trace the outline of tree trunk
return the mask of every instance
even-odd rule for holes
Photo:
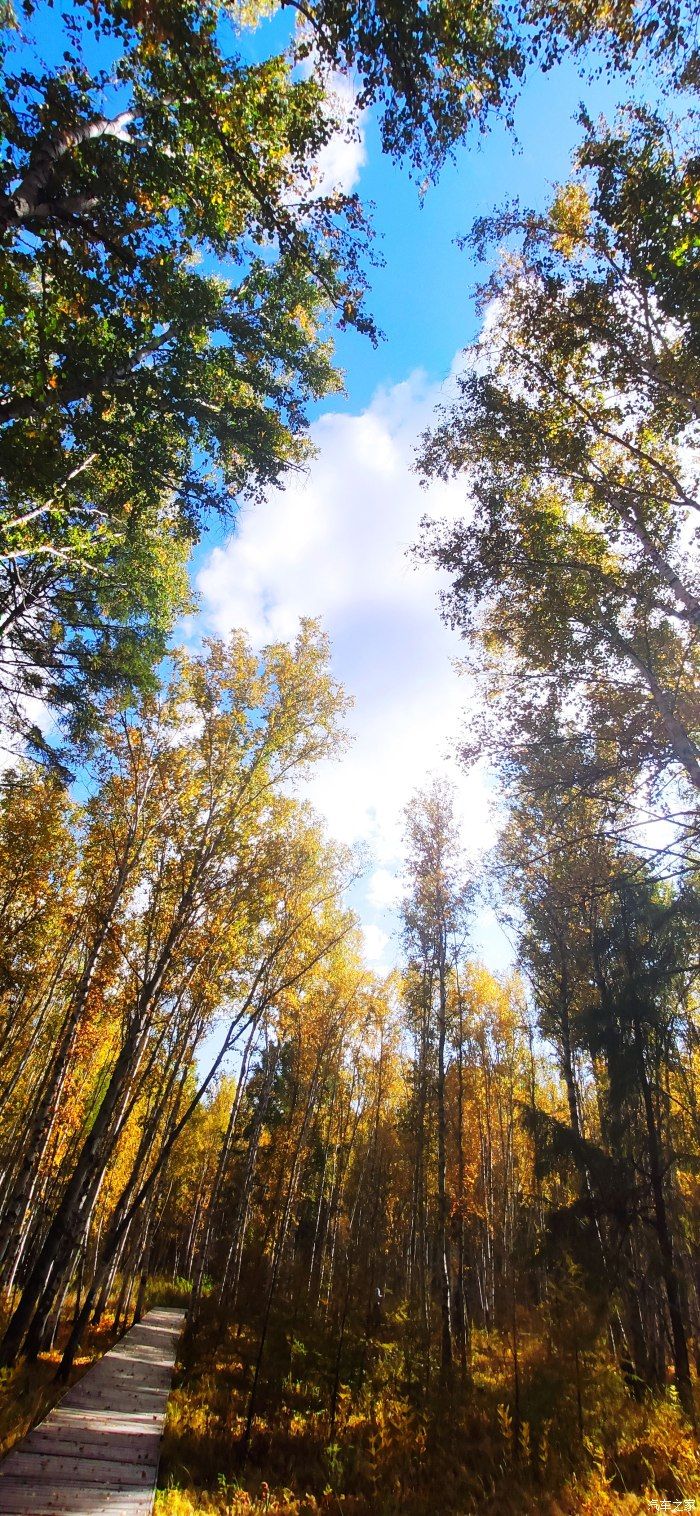
[[[445,1065],[447,998],[447,979],[445,945],[442,941],[438,966],[438,1076],[437,1099],[438,1189],[438,1278],[441,1312],[441,1368],[444,1375],[449,1374],[453,1361],[451,1306],[449,1211],[447,1189],[446,1118],[445,1095]]]
[[[645,1114],[650,1176],[656,1228],[671,1326],[676,1389],[681,1403],[694,1426],[695,1416],[687,1340],[683,1314],[680,1281],[676,1264],[663,1184],[663,1166],[652,1092],[646,1068],[644,1041],[639,1017],[635,1015],[633,1021],[638,1070]]]

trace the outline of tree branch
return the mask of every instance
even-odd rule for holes
[[[0,424],[19,419],[26,419],[43,413],[57,405],[65,405],[87,398],[93,394],[127,382],[141,363],[161,349],[173,336],[172,327],[168,327],[160,336],[136,350],[127,363],[119,368],[108,371],[91,379],[84,378],[58,387],[48,396],[39,397],[29,396],[7,396],[0,401]]]
[[[52,134],[37,146],[31,155],[28,169],[18,188],[11,194],[6,194],[0,204],[0,233],[41,213],[52,214],[60,212],[61,201],[52,206],[41,200],[55,167],[66,154],[86,142],[108,136],[127,143],[131,140],[126,129],[134,120],[134,111],[125,110],[113,118],[98,117]],[[64,206],[71,202],[63,201]]]

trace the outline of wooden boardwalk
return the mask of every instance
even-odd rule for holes
[[[184,1311],[153,1309],[74,1385],[44,1420],[13,1449],[0,1466],[0,1516],[150,1516],[153,1505],[162,1432],[178,1341],[184,1324]]]

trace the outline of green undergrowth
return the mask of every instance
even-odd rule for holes
[[[190,1281],[180,1277],[172,1279],[159,1276],[155,1276],[149,1279],[146,1290],[145,1305],[146,1310],[156,1307],[179,1307],[185,1309],[189,1306],[192,1292],[192,1286]]]
[[[470,1384],[441,1385],[436,1374],[426,1390],[401,1342],[403,1322],[387,1322],[382,1341],[346,1340],[334,1427],[329,1416],[336,1345],[323,1328],[301,1330],[298,1321],[279,1322],[268,1340],[249,1456],[242,1468],[241,1447],[256,1345],[255,1333],[219,1319],[209,1304],[195,1332],[188,1328],[168,1413],[156,1506],[157,1516],[237,1516],[246,1511],[288,1516],[324,1512],[355,1516],[465,1516],[478,1512],[493,1516],[604,1516],[613,1511],[633,1516],[665,1509],[700,1509],[700,1468],[696,1441],[672,1393],[639,1402],[631,1397],[617,1369],[603,1353],[589,1352],[579,1369],[580,1407],[571,1364],[559,1362],[537,1333],[523,1333],[520,1345],[520,1413],[515,1412],[512,1356],[508,1340],[496,1334],[474,1333]]]

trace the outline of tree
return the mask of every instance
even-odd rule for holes
[[[469,0],[451,0],[449,6],[434,0],[406,0],[283,0],[301,19],[301,41],[296,48],[303,58],[311,55],[333,69],[346,68],[359,77],[359,105],[379,107],[383,148],[396,157],[407,156],[414,166],[433,175],[473,125],[484,127],[495,110],[512,108],[518,84],[529,65],[546,71],[567,49],[578,55],[593,42],[603,49],[614,69],[629,70],[640,54],[656,59],[674,84],[693,87],[698,67],[697,41],[692,10],[681,0],[667,0],[657,11],[651,25],[645,5],[616,0],[612,5],[553,3],[548,0],[519,0],[513,7],[491,2],[476,6]]]
[[[243,63],[228,7],[215,0],[195,8],[186,0],[71,5],[59,14],[64,51],[48,70],[37,60],[44,8],[25,0],[20,28],[7,6],[0,125],[6,169],[0,192],[0,287],[3,303],[0,409],[0,682],[9,725],[44,752],[52,746],[26,707],[37,696],[74,738],[90,735],[102,693],[149,689],[174,618],[187,605],[186,552],[213,508],[228,517],[241,493],[259,494],[304,460],[306,404],[337,387],[329,341],[331,319],[375,335],[363,308],[365,224],[356,198],[317,190],[317,157],[337,126],[324,84],[333,68],[350,69],[359,77],[358,105],[380,106],[384,147],[433,174],[470,127],[509,102],[528,59],[547,67],[563,49],[600,38],[617,66],[627,66],[643,47],[655,57],[686,53],[685,75],[693,70],[692,18],[683,0],[666,0],[651,28],[643,5],[581,8],[522,3],[511,14],[497,5],[329,1],[293,5],[302,26],[290,55]],[[262,9],[255,3],[235,12],[254,25]]]
[[[553,1045],[566,1092],[568,1122],[532,1111],[533,1132],[539,1137],[543,1172],[572,1164],[579,1181],[578,1195],[552,1219],[552,1231],[569,1247],[586,1277],[589,1295],[603,1283],[612,1333],[618,1353],[632,1363],[638,1386],[664,1380],[664,1315],[668,1309],[676,1385],[687,1413],[693,1415],[678,1197],[676,1115],[671,1091],[686,1060],[687,996],[693,982],[697,949],[698,905],[694,883],[660,883],[644,861],[606,836],[604,813],[586,796],[544,794],[534,805],[526,783],[500,843],[501,878],[517,912],[520,959],[530,980],[541,1034]]]
[[[129,7],[68,8],[61,16],[66,51],[48,72],[31,55],[32,27],[41,33],[43,8],[26,7],[21,44],[7,34],[0,114],[5,168],[0,200],[0,285],[3,302],[0,405],[2,685],[11,722],[27,733],[26,696],[47,701],[78,738],[93,724],[101,691],[154,688],[153,671],[175,616],[187,603],[186,552],[213,510],[230,519],[241,493],[259,494],[306,458],[306,404],[339,384],[331,365],[328,323],[333,316],[373,333],[362,311],[362,218],[354,198],[316,192],[314,162],[336,126],[321,83],[292,77],[291,64],[280,57],[245,65],[214,2],[203,8],[174,4],[152,32]],[[106,63],[93,69],[84,62],[90,33]]]
[[[94,1101],[68,1160],[55,1206],[24,1275],[22,1292],[4,1338],[4,1354],[13,1358],[26,1342],[33,1353],[40,1347],[62,1278],[70,1266],[112,1157],[158,1061],[163,1043],[173,1042],[156,1121],[119,1203],[122,1208],[102,1244],[105,1268],[132,1215],[133,1190],[143,1192],[143,1165],[155,1157],[157,1125],[170,1107],[175,1124],[187,1092],[180,1080],[216,1013],[228,1007],[228,1029],[217,1068],[237,1032],[255,1019],[293,951],[292,982],[300,975],[298,932],[304,933],[311,963],[323,952],[315,934],[316,912],[339,888],[331,859],[320,851],[317,832],[284,791],[290,777],[333,749],[344,699],[327,672],[325,643],[314,627],[306,623],[293,650],[276,644],[259,660],[240,637],[183,661],[161,706],[143,709],[137,722],[116,713],[105,753],[103,782],[90,803],[83,850],[86,895],[84,952],[69,964],[77,979],[58,986],[60,1012],[48,1071],[7,1206],[10,1235],[25,1216],[31,1176],[43,1159],[60,1096],[99,974],[105,977],[111,1028],[89,1074]],[[335,927],[323,941],[335,941]]]
[[[671,1329],[671,1346],[677,1391],[687,1415],[694,1417],[684,1296],[670,1193],[676,1157],[673,1147],[673,1127],[665,1097],[666,1069],[676,1062],[683,984],[688,973],[688,955],[697,951],[698,902],[694,891],[686,890],[680,896],[648,879],[622,879],[614,892],[610,921],[599,924],[594,934],[593,951],[599,1001],[598,1017],[592,1020],[592,1043],[605,1050],[610,1072],[610,1100],[625,1103],[632,1091],[638,1107],[649,1194],[649,1205]]]
[[[618,130],[588,128],[578,159],[579,177],[560,189],[545,216],[512,209],[476,227],[472,237],[479,249],[492,239],[518,238],[518,251],[503,258],[481,293],[487,307],[483,337],[470,356],[459,400],[424,443],[421,466],[426,476],[464,475],[473,506],[471,516],[456,525],[427,526],[422,550],[450,575],[444,613],[468,638],[489,695],[488,715],[474,730],[473,749],[527,753],[592,737],[589,779],[612,772],[645,778],[660,788],[665,778],[700,790],[700,714],[697,701],[700,588],[690,547],[698,502],[692,445],[697,417],[698,311],[692,255],[696,161],[681,132],[646,112],[631,112]]]
[[[429,1102],[435,1064],[437,1212],[435,1237],[436,1267],[442,1324],[441,1365],[444,1374],[450,1370],[453,1358],[450,1204],[447,1189],[447,1128],[446,1087],[449,981],[464,947],[468,893],[454,813],[454,796],[447,785],[436,780],[429,791],[415,796],[406,813],[408,853],[407,870],[408,890],[402,913],[410,983],[409,995],[414,1007],[420,1053],[418,1072],[419,1169],[424,1171],[418,1177],[419,1204],[429,1157],[424,1148],[425,1105]]]

